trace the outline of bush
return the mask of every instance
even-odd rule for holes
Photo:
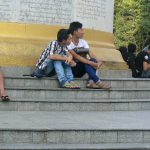
[[[121,46],[127,46],[129,42],[130,43],[135,43],[137,46],[138,50],[140,50],[147,45],[150,44],[150,4],[150,0],[115,0],[115,6],[114,25],[115,43],[117,48],[119,48]]]

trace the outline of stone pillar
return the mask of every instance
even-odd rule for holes
[[[123,61],[119,52],[115,48],[114,44],[113,27],[114,0],[51,0],[0,0],[0,66],[34,66],[41,52],[48,44],[51,39],[56,39],[56,35],[58,30],[63,27],[67,28],[70,22],[74,21],[78,21],[82,22],[85,29],[85,39],[88,41],[92,51],[94,51],[105,63],[104,67],[110,68],[114,66],[117,67],[124,65]]]

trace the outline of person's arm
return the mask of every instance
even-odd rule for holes
[[[98,66],[98,63],[93,62],[86,59],[77,54],[72,50],[70,50],[70,52],[74,58],[78,60],[83,63],[88,64],[94,67],[95,68],[99,67]]]
[[[52,60],[57,60],[64,61],[68,64],[72,61],[72,57],[73,58],[71,54],[67,51],[68,52],[66,52],[68,57],[65,57],[60,55],[54,54],[50,55],[49,59],[50,58]]]
[[[143,70],[146,71],[150,69],[150,64],[147,64],[149,63],[144,61],[143,64]]]
[[[67,51],[66,54],[67,54],[66,63],[70,64],[70,62],[71,62],[73,58],[70,52]]]
[[[89,54],[90,58],[94,58],[98,61],[96,62],[101,62],[102,64],[102,62],[94,53],[89,50]]]
[[[97,70],[102,64],[102,60],[101,62],[100,59],[98,59],[96,55],[92,52],[91,52],[90,48],[88,44],[84,39],[83,41],[83,45],[85,46],[82,46],[86,49],[88,49],[88,54],[90,58],[95,58],[98,64]]]
[[[52,41],[49,45],[48,47],[50,54],[49,58],[52,60],[57,60],[66,61],[66,58],[60,55],[54,53],[54,52],[57,48],[56,44],[57,46],[57,42],[56,41]]]
[[[99,65],[98,69],[102,64],[102,61],[99,59],[97,57],[94,53],[89,50],[89,57],[91,58],[95,58],[97,62]]]
[[[52,60],[57,60],[66,61],[66,58],[60,55],[53,54],[48,57]]]

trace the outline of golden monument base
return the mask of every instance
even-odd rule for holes
[[[66,28],[61,26],[42,25],[32,24],[10,23],[0,23],[0,66],[22,66],[31,67],[35,66],[36,63],[40,55],[44,48],[46,48],[49,42],[50,41],[56,39],[56,35],[58,30],[61,28]],[[103,60],[104,64],[102,68],[103,69],[127,69],[127,67],[121,56],[120,52],[119,51],[115,49],[114,42],[114,38],[113,34],[107,32],[103,32],[95,30],[85,29],[85,38],[88,42],[92,51],[101,59]]]

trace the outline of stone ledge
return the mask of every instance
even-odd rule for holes
[[[120,143],[118,144],[114,143],[108,144],[37,144],[23,143],[17,144],[13,143],[15,144],[0,144],[0,150],[63,150],[61,149],[66,150],[146,150],[150,149],[150,143],[128,143],[124,144]]]

